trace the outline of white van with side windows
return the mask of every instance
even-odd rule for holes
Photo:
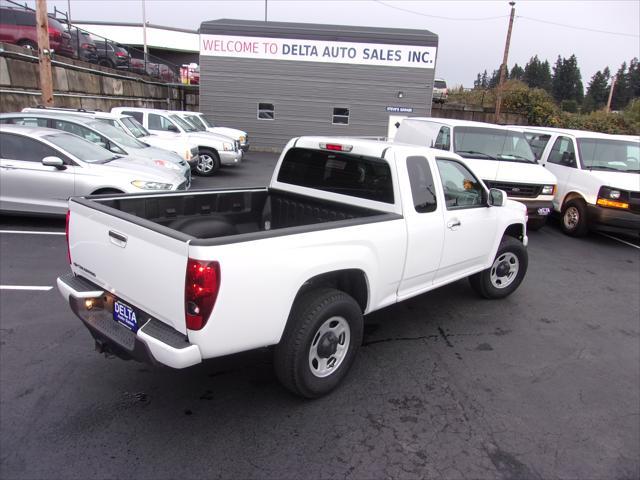
[[[505,191],[510,199],[518,201],[527,206],[529,230],[537,230],[545,224],[547,216],[551,213],[552,202],[557,182],[555,176],[536,162],[536,159],[522,131],[515,129],[487,123],[451,119],[424,117],[404,118],[394,137],[394,142],[425,146],[452,152],[459,154],[489,188],[497,188]]]
[[[540,149],[539,162],[558,178],[558,187],[553,202],[554,210],[561,215],[561,226],[564,232],[571,236],[583,236],[591,229],[602,229],[640,233],[640,136],[612,135],[587,131],[541,127],[524,127],[525,133],[530,142],[536,142]]]

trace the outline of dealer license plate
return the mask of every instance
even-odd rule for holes
[[[538,215],[542,215],[545,216],[550,214],[550,208],[538,208],[537,211]]]
[[[135,310],[131,307],[125,304],[118,300],[115,300],[114,305],[113,316],[114,320],[121,324],[135,333],[138,329],[138,326],[136,314]]]

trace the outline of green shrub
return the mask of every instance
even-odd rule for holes
[[[578,104],[576,100],[563,100],[561,103],[560,107],[563,112],[576,113],[577,113],[578,109]]]

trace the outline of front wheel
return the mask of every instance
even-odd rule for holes
[[[469,277],[470,284],[475,291],[486,299],[498,299],[506,297],[515,291],[522,281],[526,273],[528,265],[528,257],[527,250],[521,242],[512,237],[507,236],[503,238],[491,267]]]
[[[203,176],[210,176],[216,173],[220,166],[220,160],[219,156],[216,151],[206,150],[201,150],[199,153],[199,159],[196,165],[196,174]]]
[[[588,229],[586,204],[582,200],[576,199],[567,202],[564,206],[562,210],[561,227],[564,233],[570,236],[581,237],[587,234]]]
[[[314,398],[327,394],[342,381],[354,360],[358,349],[362,341],[363,329],[362,313],[358,304],[352,297],[341,291],[324,287],[305,294],[295,302],[290,314],[285,331],[280,342],[275,348],[274,366],[277,377],[288,390],[303,397]]]

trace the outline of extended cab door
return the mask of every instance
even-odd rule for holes
[[[492,251],[497,233],[497,210],[487,206],[486,191],[478,178],[460,161],[447,158],[437,158],[437,165],[445,199],[444,224],[444,243],[441,262],[433,283],[446,283],[484,268]]]
[[[416,295],[430,289],[440,262],[444,239],[443,224],[443,216],[444,206],[438,202],[434,177],[434,172],[437,180],[438,173],[433,171],[426,157],[420,156],[408,156],[406,160],[407,175],[400,175],[403,180],[408,177],[408,184],[400,186],[402,191],[411,191],[411,197],[403,200],[403,207],[407,231],[407,252],[403,277],[398,292],[398,300],[401,301],[410,296]]]

